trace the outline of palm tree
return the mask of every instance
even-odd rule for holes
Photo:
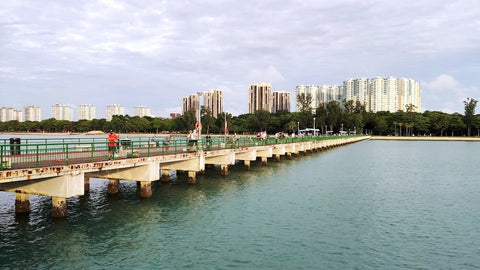
[[[400,129],[399,136],[402,136],[402,126],[405,124],[401,123],[398,123]]]

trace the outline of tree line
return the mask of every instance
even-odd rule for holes
[[[296,133],[298,129],[317,128],[322,135],[329,131],[336,133],[342,131],[350,133],[380,135],[415,136],[480,136],[480,114],[475,114],[477,100],[468,97],[464,102],[465,110],[464,115],[457,113],[450,114],[437,111],[426,111],[422,113],[415,112],[415,106],[407,105],[405,111],[389,112],[366,112],[365,105],[357,101],[331,101],[320,105],[316,108],[311,108],[311,96],[302,94],[297,96],[298,105],[298,112],[279,111],[275,113],[259,110],[252,114],[243,114],[236,116],[226,113],[221,113],[215,118],[208,109],[202,107],[201,112],[202,134],[224,134],[226,120],[229,134],[254,134],[263,130],[272,135],[277,132]],[[196,111],[192,109],[179,118],[173,119],[159,117],[113,116],[112,120],[100,119],[71,121],[48,119],[37,122],[27,122],[10,121],[0,123],[0,132],[60,132],[83,133],[94,130],[107,132],[111,130],[121,133],[184,133],[194,129],[196,121]]]

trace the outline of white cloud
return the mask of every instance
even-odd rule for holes
[[[424,110],[431,110],[441,111],[449,113],[463,113],[463,101],[467,98],[474,98],[478,100],[480,93],[480,88],[472,86],[464,86],[452,76],[447,74],[441,74],[432,79],[431,81],[422,83],[422,106]]]
[[[26,103],[41,102],[45,109],[65,98],[66,93],[103,93],[89,96],[101,109],[110,103],[110,97],[114,92],[118,103],[130,108],[143,104],[155,111],[168,111],[159,108],[181,105],[181,98],[192,92],[202,91],[220,86],[225,89],[225,110],[241,114],[247,111],[247,90],[250,84],[265,81],[270,82],[275,90],[294,91],[296,84],[338,84],[350,77],[394,76],[411,78],[423,82],[422,107],[431,110],[462,110],[462,102],[467,96],[477,98],[480,84],[478,73],[480,34],[480,5],[472,4],[472,0],[409,0],[398,2],[374,0],[358,1],[353,0],[253,1],[175,1],[171,0],[157,1],[106,0],[90,1],[18,1],[5,1],[0,10],[0,69],[7,73],[0,75],[0,106],[9,106],[6,93],[13,91],[24,97]],[[47,89],[52,96],[44,96]]]
[[[258,68],[251,70],[248,79],[253,82],[251,83],[263,82],[267,82],[272,83],[279,82],[285,80],[284,76],[273,66],[269,65],[267,68],[261,69]]]

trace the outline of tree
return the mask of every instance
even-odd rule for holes
[[[474,121],[475,109],[478,101],[472,98],[468,98],[463,102],[465,106],[465,112],[464,121],[467,127],[467,136],[471,136],[471,131],[472,125]]]
[[[253,125],[254,129],[258,131],[266,131],[268,126],[269,126],[271,121],[271,117],[269,112],[264,110],[257,110],[256,112],[255,110],[253,121],[254,119]]]
[[[330,130],[332,130],[337,127],[341,118],[341,114],[342,112],[340,107],[340,103],[337,101],[331,101],[326,104],[327,113],[327,122],[330,128]]]
[[[310,93],[306,94],[304,93],[300,93],[299,95],[298,93],[296,97],[297,101],[297,110],[302,113],[307,113],[311,114],[312,112],[312,101],[313,99]]]

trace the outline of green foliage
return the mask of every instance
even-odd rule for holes
[[[325,128],[338,132],[343,124],[344,131],[351,131],[356,130],[357,134],[416,136],[465,136],[470,132],[477,136],[480,136],[480,115],[469,115],[475,112],[476,99],[468,99],[464,102],[468,115],[453,114],[431,111],[420,113],[414,112],[414,107],[407,106],[406,111],[369,113],[365,111],[365,106],[359,102],[347,101],[340,102],[334,101],[322,104],[316,109],[313,115],[310,109],[303,112],[291,112],[281,111],[274,113],[260,110],[252,114],[245,114],[234,116],[228,113],[221,113],[215,119],[208,110],[203,109],[201,113],[202,117],[203,132],[211,134],[223,134],[225,126],[225,114],[227,119],[229,134],[255,134],[260,131],[267,131],[270,135],[279,132],[297,132],[298,123],[301,129],[313,127],[313,122],[315,117],[315,126],[325,135]],[[0,132],[66,132],[83,133],[93,130],[100,130],[106,132],[113,130],[119,133],[159,133],[163,132],[174,133],[178,132],[185,133],[194,128],[196,120],[194,109],[185,113],[182,117],[174,119],[167,119],[159,117],[147,117],[113,116],[111,121],[106,121],[106,119],[82,120],[74,122],[51,119],[46,119],[39,122],[20,122],[16,121],[0,122]]]
[[[475,109],[478,101],[472,98],[468,98],[463,102],[465,106],[465,112],[464,121],[467,127],[467,135],[470,136],[471,136],[471,130],[474,120]]]

